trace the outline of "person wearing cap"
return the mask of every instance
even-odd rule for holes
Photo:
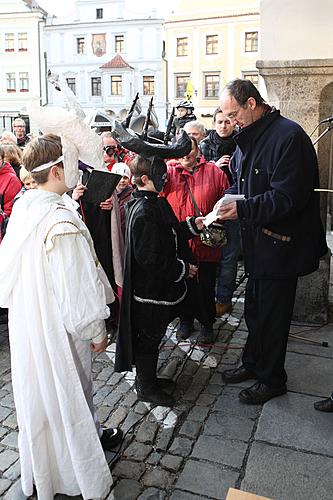
[[[34,485],[39,499],[51,499],[57,494],[73,496],[82,494],[83,498],[107,498],[112,485],[112,478],[104,452],[119,444],[123,433],[117,429],[102,429],[93,404],[92,375],[92,353],[104,353],[108,342],[105,325],[109,312],[106,303],[114,299],[110,285],[97,259],[89,232],[74,209],[67,206],[63,196],[77,182],[79,175],[76,161],[68,169],[61,138],[49,133],[31,141],[24,150],[23,163],[38,184],[38,188],[29,191],[17,201],[4,239],[0,247],[0,307],[8,307],[13,390],[19,431],[19,447],[21,470],[21,484],[24,496],[32,496]]]
[[[131,184],[131,173],[130,169],[125,163],[119,163],[114,166],[113,172],[123,176],[116,187],[116,192],[119,208],[121,225],[121,229],[124,237],[125,235],[125,208],[132,195],[133,191],[133,187]],[[121,168],[118,167],[121,166]]]
[[[171,133],[174,137],[178,131],[184,127],[186,123],[193,121],[197,119],[194,113],[194,107],[192,102],[187,100],[182,100],[176,105],[176,109],[177,115],[174,120],[171,130]]]

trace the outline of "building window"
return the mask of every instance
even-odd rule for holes
[[[8,52],[13,52],[14,50],[14,33],[6,33],[5,36],[5,51]]]
[[[85,38],[81,37],[77,38],[76,37],[76,42],[77,54],[81,54],[81,55],[85,53]]]
[[[20,92],[29,92],[29,76],[28,72],[20,72],[19,74],[19,78]]]
[[[175,87],[176,85],[175,94],[176,98],[184,98],[185,96],[187,85],[190,78],[190,74],[185,74],[181,75],[176,75],[175,78]]]
[[[28,49],[28,44],[27,46],[28,40],[27,33],[25,32],[21,33],[18,33],[18,50],[21,51],[27,51]]]
[[[255,86],[258,86],[259,76],[257,71],[243,71],[242,74],[244,79],[250,80]]]
[[[74,78],[66,78],[66,81],[68,86],[75,95],[76,95],[76,79]]]
[[[101,96],[101,77],[92,77],[91,80],[91,95],[94,96]]]
[[[188,37],[184,37],[182,38],[177,38],[177,52],[176,50],[177,56],[187,56],[188,54]]]
[[[207,55],[214,54],[218,54],[218,35],[207,35],[206,38],[206,53]]]
[[[205,75],[204,76],[204,98],[214,99],[218,99],[219,95],[220,74],[207,74]]]
[[[118,95],[116,96],[122,95],[122,76],[120,75],[113,75],[115,76],[111,76],[111,95]]]
[[[96,11],[96,19],[103,19],[103,8],[97,8]]]
[[[155,83],[154,76],[143,76],[143,95],[154,95],[155,93]]]
[[[245,52],[257,52],[258,50],[258,32],[256,31],[254,32],[246,32],[245,35]]]
[[[119,54],[124,52],[124,35],[116,35],[115,38],[115,52]]]
[[[8,92],[16,92],[16,80],[15,73],[6,73],[7,91]]]

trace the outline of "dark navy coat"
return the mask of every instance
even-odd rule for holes
[[[323,226],[320,218],[319,193],[313,190],[319,186],[319,174],[316,154],[309,137],[298,124],[281,116],[279,111],[272,111],[239,132],[234,138],[238,146],[232,159],[232,168],[236,175],[237,182],[227,191],[231,193],[244,193],[246,200],[237,202],[237,210],[240,221],[246,273],[254,278],[286,278],[305,275],[315,271],[319,265],[319,258],[326,253],[327,248]]]

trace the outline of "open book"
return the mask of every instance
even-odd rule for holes
[[[234,202],[238,200],[244,200],[245,196],[242,194],[232,195],[234,194],[225,194],[215,205],[213,211],[208,214],[203,221],[203,224],[207,227],[218,219],[218,211],[221,206]]]

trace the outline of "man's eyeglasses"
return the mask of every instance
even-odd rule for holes
[[[108,156],[112,156],[116,150],[116,147],[108,145],[107,145],[103,147],[103,149]]]

